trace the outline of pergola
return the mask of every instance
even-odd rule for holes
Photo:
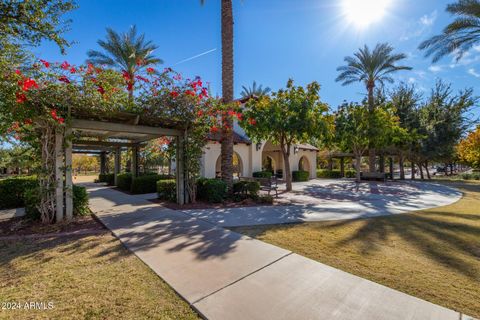
[[[86,117],[73,117],[65,131],[56,133],[55,156],[56,200],[56,221],[62,221],[65,214],[66,219],[71,219],[73,215],[73,204],[72,153],[99,154],[101,159],[101,172],[105,173],[106,154],[113,152],[115,156],[114,167],[115,185],[117,181],[117,176],[121,171],[121,152],[130,147],[132,151],[131,166],[133,177],[138,176],[138,155],[140,147],[150,140],[166,136],[176,137],[176,181],[177,203],[182,205],[188,201],[185,184],[185,160],[184,143],[186,134],[184,129],[179,129],[180,125],[176,124],[157,122],[150,119],[143,121],[138,115],[127,113],[116,113],[106,118]]]

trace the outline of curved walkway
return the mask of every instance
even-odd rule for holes
[[[216,225],[180,212],[167,209],[143,199],[122,193],[107,187],[89,185],[90,207],[97,217],[121,240],[123,244],[143,261],[205,318],[222,320],[235,319],[355,319],[359,320],[382,319],[388,320],[413,319],[447,320],[472,319],[459,313],[386,287],[314,261],[280,248],[224,229]]]
[[[460,191],[437,183],[417,182],[410,182],[366,183],[358,184],[351,180],[318,180],[294,184],[294,192],[281,195],[280,201],[289,204],[277,206],[266,206],[239,208],[192,210],[183,211],[188,214],[224,227],[244,226],[337,220],[364,218],[403,213],[447,205],[457,201],[463,196]]]

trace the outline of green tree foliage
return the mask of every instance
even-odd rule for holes
[[[335,139],[336,143],[341,150],[347,152],[351,152],[355,155],[356,179],[360,183],[361,162],[361,158],[364,154],[372,145],[376,148],[381,149],[393,144],[402,139],[405,135],[405,130],[400,128],[398,117],[395,116],[394,111],[391,105],[381,106],[377,108],[372,112],[369,110],[368,106],[351,103],[340,106],[335,115]]]
[[[2,38],[22,44],[39,45],[43,39],[55,42],[59,47],[63,53],[70,43],[61,36],[68,30],[71,20],[62,18],[64,14],[76,8],[75,2],[71,0],[30,0],[26,1],[10,0],[4,0],[0,2],[0,27],[2,31]]]
[[[476,169],[480,169],[480,125],[475,130],[470,132],[467,137],[461,140],[457,147],[457,153],[459,158],[462,162],[467,164]]]
[[[292,150],[293,144],[298,143],[306,142],[313,137],[319,137],[327,135],[332,125],[332,119],[327,113],[329,109],[327,104],[321,102],[319,94],[320,86],[317,82],[310,83],[306,88],[294,85],[293,80],[289,80],[285,89],[272,93],[271,96],[264,96],[258,99],[252,99],[246,105],[241,123],[249,137],[257,141],[264,140],[268,140],[280,147],[283,157],[285,165],[285,175],[288,191],[292,190],[292,179],[289,156]]]
[[[437,62],[442,58],[453,53],[459,61],[464,55],[464,54],[480,41],[480,1],[476,0],[459,0],[458,2],[448,5],[446,11],[456,17],[455,20],[444,28],[443,32],[421,43],[418,49],[425,50],[425,57],[432,57],[432,62]]]

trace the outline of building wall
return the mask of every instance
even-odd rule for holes
[[[241,144],[234,145],[234,152],[236,152],[240,158],[242,163],[242,171],[241,175],[247,177],[251,177],[253,173],[262,170],[263,159],[267,156],[269,156],[274,160],[275,166],[275,170],[281,169],[285,171],[284,163],[282,154],[279,152],[278,147],[274,146],[270,143],[263,142],[257,152],[257,146],[254,142],[251,145]],[[204,148],[204,152],[201,160],[202,162],[201,176],[209,178],[214,178],[219,170],[217,167],[217,160],[219,159],[221,152],[221,146],[219,142],[209,142]],[[290,161],[291,170],[295,171],[299,169],[299,161],[304,156],[307,160],[311,179],[316,178],[316,161],[317,153],[316,151],[300,150],[295,154],[292,146]]]

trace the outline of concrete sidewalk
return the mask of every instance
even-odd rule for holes
[[[413,297],[311,260],[275,246],[229,231],[181,212],[167,209],[143,199],[125,194],[106,187],[88,185],[91,209],[108,228],[134,253],[168,283],[204,317],[210,319],[403,319],[471,319],[456,312]]]

